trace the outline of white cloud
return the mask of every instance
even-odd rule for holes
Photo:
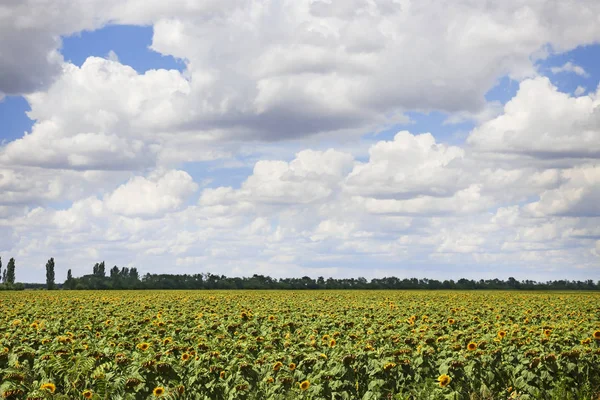
[[[598,93],[580,97],[572,97],[566,93],[559,92],[547,78],[541,77],[522,81],[517,95],[506,104],[502,115],[477,127],[470,135],[467,142],[474,147],[477,151],[525,155],[540,159],[567,158],[600,158],[600,120],[598,110],[600,102]]]
[[[591,0],[568,4],[508,0],[492,5],[463,0],[441,5],[436,1],[351,0],[346,2],[245,0],[207,1],[76,1],[60,0],[46,6],[11,0],[0,5],[0,56],[0,93],[25,93],[35,124],[28,135],[0,146],[0,253],[16,256],[26,267],[17,279],[38,280],[46,258],[54,255],[62,275],[70,267],[79,275],[100,259],[150,272],[217,272],[231,275],[266,274],[284,276],[307,274],[345,276],[430,275],[450,266],[454,278],[511,273],[518,277],[589,276],[598,260],[599,170],[596,162],[600,156],[599,94],[576,88],[574,96],[559,92],[547,78],[539,77],[537,62],[551,51],[561,52],[600,40],[599,3]],[[60,37],[109,23],[153,26],[152,50],[184,60],[186,71],[151,70],[142,74],[120,63],[114,51],[103,58],[91,57],[80,67],[64,62],[59,52]],[[446,145],[429,133],[400,132],[391,140],[365,144],[355,139],[366,132],[379,132],[407,119],[406,111],[428,112],[436,109],[448,113],[446,124],[471,121],[476,125],[465,145]],[[517,95],[503,107],[485,101],[484,95],[505,74],[521,83]],[[253,167],[247,178],[220,186],[219,171],[197,163],[193,174],[186,164],[220,159],[223,165]],[[214,187],[203,189],[194,203],[196,171]],[[584,69],[569,62],[555,70],[585,75]]]
[[[551,67],[551,72],[555,74],[560,73],[567,72],[574,73],[580,76],[586,77],[590,76],[589,75],[582,67],[572,63],[573,62],[566,62],[563,66],[559,67]]]
[[[414,136],[405,130],[396,134],[393,141],[381,141],[371,147],[369,151],[369,163],[356,165],[345,181],[345,187],[350,193],[370,196],[380,198],[410,198],[420,195],[425,195],[437,197],[446,197],[467,186],[469,182],[464,182],[459,164],[464,155],[464,151],[458,147],[437,144],[432,135],[428,133]]]
[[[155,174],[147,178],[136,176],[106,196],[104,200],[109,210],[115,213],[127,216],[137,216],[154,217],[159,216],[163,213],[178,209],[191,194],[197,190],[198,186],[189,174],[184,171],[177,171],[173,170]]]

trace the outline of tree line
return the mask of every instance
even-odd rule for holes
[[[600,290],[600,281],[559,280],[540,282],[529,280],[519,281],[512,277],[505,281],[498,279],[475,280],[469,279],[445,280],[387,277],[368,280],[362,277],[356,278],[328,278],[320,277],[316,279],[306,276],[299,278],[282,278],[278,279],[267,276],[255,274],[250,277],[230,277],[210,273],[188,274],[154,274],[148,273],[140,277],[137,268],[131,268],[114,266],[107,271],[104,261],[94,264],[91,274],[74,278],[69,268],[64,284],[55,284],[55,261],[51,257],[46,264],[46,284],[22,283],[15,283],[15,261],[12,257],[8,263],[6,269],[2,270],[2,261],[0,257],[0,274],[2,278],[0,289],[20,290],[25,289],[104,290],[159,289],[215,289],[310,290],[351,289],[376,290],[504,290],[582,290],[595,291]]]

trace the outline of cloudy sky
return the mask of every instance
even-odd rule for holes
[[[55,257],[58,281],[63,281],[69,267],[76,276],[90,272],[94,262],[139,268],[140,272],[188,273],[209,272],[230,275],[373,277],[391,276],[437,278],[600,279],[600,3],[596,0],[418,0],[60,0],[3,0],[0,5],[0,255],[5,266],[11,256],[17,259],[17,281],[44,282],[46,259]]]

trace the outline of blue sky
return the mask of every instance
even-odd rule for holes
[[[92,7],[93,17],[76,3],[61,27],[46,23],[53,18],[49,8],[27,16],[27,10],[15,9],[12,20],[27,17],[38,27],[0,40],[0,50],[20,48],[0,64],[0,180],[0,224],[10,236],[0,248],[2,258],[14,255],[24,263],[23,280],[36,280],[45,257],[60,259],[59,271],[71,266],[78,274],[98,260],[155,271],[169,261],[171,271],[222,270],[230,274],[268,273],[279,276],[417,276],[445,271],[452,277],[504,277],[508,273],[519,278],[600,278],[600,235],[594,215],[599,215],[600,129],[597,124],[600,36],[582,5],[556,17],[551,28],[542,9],[532,2],[527,34],[517,21],[503,21],[503,14],[516,12],[512,1],[495,8],[448,7],[447,21],[435,19],[435,9],[427,5],[404,16],[371,9],[373,21],[332,8],[339,25],[324,14],[305,14],[300,1],[283,16],[280,9],[261,8],[262,15],[223,13],[180,5],[168,11],[149,5],[145,13],[130,13],[126,6],[113,15]],[[497,23],[493,36],[487,27],[472,24],[481,18]],[[431,32],[415,28],[434,18]],[[363,24],[374,27],[367,32],[352,31]],[[503,106],[513,99],[514,108],[504,111]]]

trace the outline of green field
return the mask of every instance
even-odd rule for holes
[[[0,294],[0,396],[9,399],[146,399],[150,398],[207,399],[543,399],[597,399],[600,392],[600,293],[397,291],[181,291],[61,292],[31,291]]]

